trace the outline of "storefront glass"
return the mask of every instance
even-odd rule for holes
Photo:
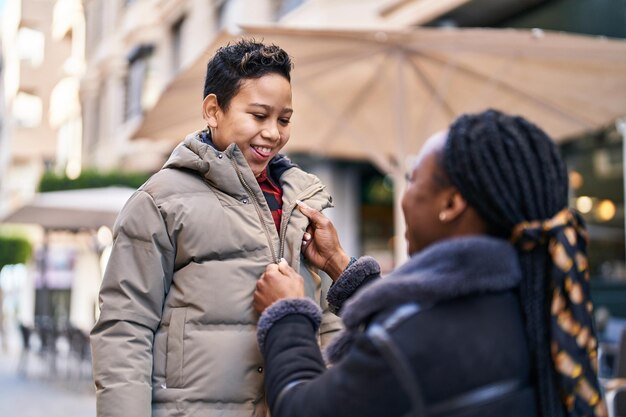
[[[609,128],[565,143],[561,147],[562,154],[567,164],[570,178],[570,206],[575,208],[581,213],[587,224],[590,239],[589,256],[592,287],[592,295],[597,306],[605,306],[611,314],[626,317],[626,277],[625,254],[623,142],[621,136],[613,126]]]

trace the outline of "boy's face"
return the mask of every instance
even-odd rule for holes
[[[270,73],[259,78],[243,80],[238,92],[231,100],[228,108],[225,112],[217,102],[215,95],[211,94],[205,98],[203,107],[204,111],[204,116],[211,128],[213,144],[220,150],[224,150],[232,143],[236,143],[239,147],[256,177],[265,170],[269,162],[283,147],[290,138],[290,119],[292,115],[292,97],[291,86],[288,80],[281,75]]]

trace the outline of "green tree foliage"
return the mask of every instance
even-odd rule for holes
[[[64,175],[59,175],[52,172],[46,172],[42,177],[39,186],[39,192],[70,190],[90,188],[99,188],[111,186],[125,186],[133,188],[137,188],[145,182],[151,174],[147,173],[113,171],[105,173],[93,170],[84,170],[78,178],[74,179],[70,179]]]
[[[6,265],[18,264],[27,262],[32,253],[32,246],[28,239],[16,236],[6,236],[0,235],[0,270]]]

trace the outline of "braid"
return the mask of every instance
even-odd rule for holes
[[[539,394],[539,405],[542,416],[563,416],[562,404],[559,398],[555,373],[553,367],[550,352],[548,321],[548,314],[546,294],[549,286],[548,279],[528,279],[528,277],[541,277],[546,275],[548,257],[545,248],[538,247],[531,252],[520,253],[521,266],[524,276],[520,291],[525,317],[527,333],[531,349],[531,353],[535,367],[533,371],[533,378]]]
[[[491,234],[510,239],[513,228],[522,222],[550,218],[567,205],[567,172],[556,147],[544,132],[521,117],[512,117],[494,110],[489,110],[479,114],[461,116],[450,128],[443,156],[444,168],[452,183],[489,226]],[[547,294],[550,287],[549,271],[550,259],[545,245],[540,245],[532,251],[519,253],[523,276],[520,292],[533,365],[533,378],[539,394],[539,410],[542,416],[559,417],[564,415],[550,353],[548,320],[549,314]]]

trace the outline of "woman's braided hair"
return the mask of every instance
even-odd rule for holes
[[[541,129],[521,117],[513,117],[494,110],[489,110],[478,114],[460,116],[451,127],[442,157],[444,168],[450,180],[468,202],[486,222],[492,235],[509,239],[515,226],[523,222],[550,218],[567,206],[568,186],[567,171],[556,146]],[[546,245],[539,245],[532,250],[519,252],[523,278],[520,290],[532,359],[534,384],[538,389],[541,416],[559,417],[565,415],[550,354],[549,319],[550,259]]]

